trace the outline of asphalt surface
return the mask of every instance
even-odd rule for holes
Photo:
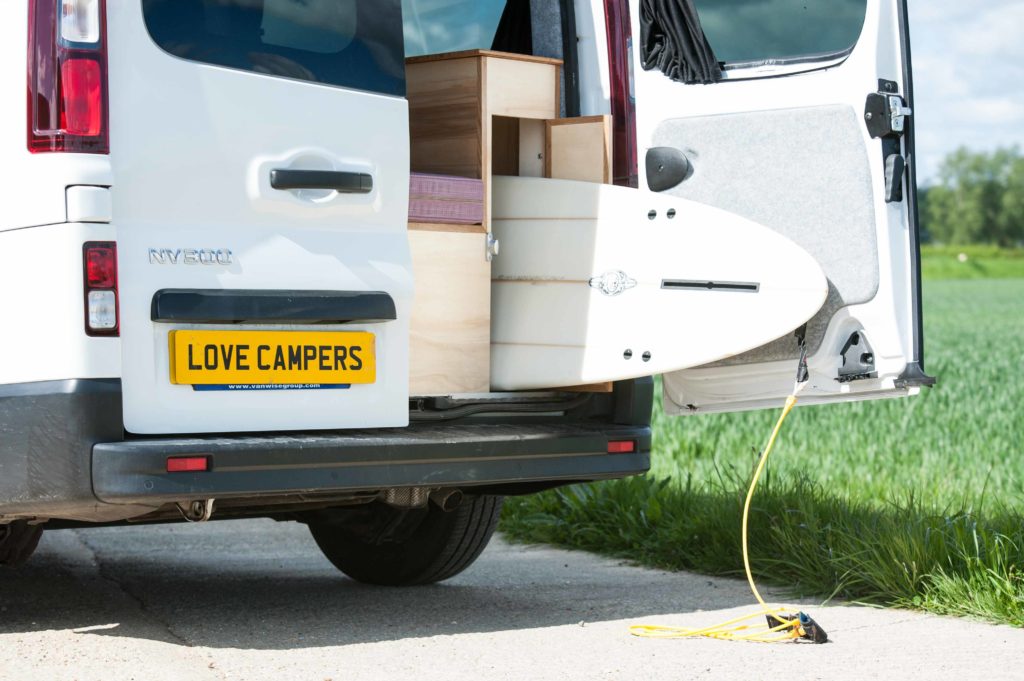
[[[750,610],[751,597],[744,582],[647,570],[577,552],[511,545],[496,539],[473,568],[445,584],[392,590],[360,585],[344,578],[323,558],[302,525],[259,520],[170,526],[53,531],[45,534],[39,550],[27,567],[0,573],[0,679],[160,680],[207,679],[339,680],[582,679],[1024,679],[1024,630],[900,611],[845,606],[805,607],[831,634],[832,643],[771,645],[704,640],[646,640],[629,636],[628,624],[644,622],[693,626],[713,623]]]

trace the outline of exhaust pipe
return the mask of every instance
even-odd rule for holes
[[[461,490],[456,488],[442,488],[431,493],[429,499],[445,512],[451,512],[458,508],[462,503],[464,496]]]

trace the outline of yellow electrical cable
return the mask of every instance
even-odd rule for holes
[[[748,526],[750,506],[761,475],[784,422],[797,401],[797,396],[807,383],[798,382],[790,395],[762,453],[747,492],[742,515],[742,552],[746,576],[750,587],[762,610],[711,626],[698,629],[652,625],[632,625],[629,632],[635,636],[653,638],[679,638],[702,637],[724,640],[739,640],[761,642],[781,642],[800,638],[804,633],[799,619],[791,619],[796,608],[770,607],[764,601],[756,586],[751,572],[748,548]],[[757,618],[763,618],[764,624],[750,625],[742,623]],[[781,623],[773,627],[768,625],[767,615]]]

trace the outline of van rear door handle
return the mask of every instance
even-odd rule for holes
[[[280,190],[309,189],[331,190],[341,193],[370,193],[373,188],[373,179],[371,175],[364,173],[341,171],[306,170],[288,169],[271,169],[270,174],[270,183],[272,188]]]

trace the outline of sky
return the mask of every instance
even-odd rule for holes
[[[976,150],[990,150],[1000,146],[1024,145],[1024,0],[909,0],[915,96],[914,112],[916,123],[919,180],[923,185],[935,178],[942,158],[961,145]]]

